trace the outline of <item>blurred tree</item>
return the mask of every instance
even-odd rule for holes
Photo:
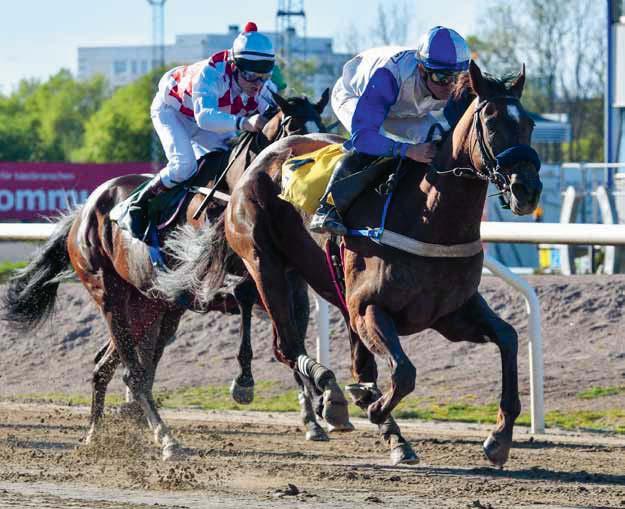
[[[589,159],[602,160],[601,144],[603,120],[603,109],[600,105],[603,97],[603,81],[605,72],[603,32],[604,15],[602,5],[592,0],[554,0],[547,2],[540,0],[499,0],[490,2],[485,11],[488,15],[481,18],[481,23],[477,35],[467,38],[478,61],[487,71],[498,75],[518,71],[521,62],[527,62],[527,76],[524,94],[524,103],[528,109],[538,112],[565,113],[571,125],[573,141],[565,146],[564,157],[569,160]]]
[[[403,0],[390,3],[378,3],[376,23],[371,28],[371,41],[372,45],[405,45],[407,42],[408,29],[411,19],[407,1]]]
[[[18,86],[17,91],[7,98],[0,98],[0,118],[7,114],[8,120],[2,122],[0,129],[0,155],[3,159],[24,160],[64,161],[70,159],[72,152],[82,144],[85,122],[100,106],[106,94],[106,85],[104,79],[99,77],[85,82],[78,82],[73,78],[68,70],[62,70],[42,83],[30,80],[23,80]]]
[[[415,37],[409,37],[409,31],[413,18],[408,2],[404,0],[390,2],[378,2],[376,22],[369,29],[359,28],[356,22],[350,22],[336,38],[338,44],[346,52],[354,55],[371,47],[389,45],[406,45],[410,39],[412,45],[416,44]]]
[[[163,71],[159,69],[126,86],[118,88],[109,99],[104,102],[101,107],[87,122],[84,139],[84,145],[74,153],[75,159],[81,161],[101,162],[126,161],[149,161],[151,156],[150,151],[150,144],[152,129],[150,114],[150,109],[153,93],[154,74],[161,75]]]
[[[297,59],[293,59],[289,65],[285,63],[281,62],[280,67],[286,86],[285,96],[291,96],[295,95],[306,96],[312,99],[313,94],[313,90],[311,82],[315,75],[319,70],[319,64],[313,60]]]

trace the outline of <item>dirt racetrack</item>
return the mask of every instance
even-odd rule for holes
[[[128,429],[109,417],[106,434],[96,446],[79,446],[88,422],[87,408],[17,404],[25,395],[35,393],[88,393],[93,356],[107,336],[103,321],[80,284],[66,284],[60,290],[58,311],[52,322],[32,334],[19,334],[0,324],[0,472],[0,507],[31,508],[61,507],[99,509],[165,507],[177,508],[408,507],[414,508],[625,507],[625,437],[605,434],[550,434],[532,439],[519,427],[511,458],[503,472],[490,467],[480,451],[489,427],[402,422],[403,431],[421,458],[419,466],[390,468],[386,448],[369,424],[356,419],[357,432],[322,443],[304,442],[302,425],[294,414],[164,412],[164,417],[191,453],[185,462],[164,464],[147,431]],[[555,276],[529,278],[539,295],[543,313],[546,410],[600,410],[625,408],[625,391],[619,390],[601,397],[580,400],[578,392],[591,387],[623,387],[625,376],[625,276],[568,278]],[[416,395],[444,402],[469,397],[476,403],[496,402],[500,385],[499,354],[492,345],[451,344],[432,332],[405,338],[404,347],[418,369]],[[156,388],[175,388],[185,385],[227,384],[236,372],[238,316],[186,314],[174,343],[167,349],[157,375]],[[522,299],[499,280],[485,277],[480,290],[493,308],[516,327],[520,334],[519,371],[521,400],[526,411],[529,407],[529,383],[527,367],[527,326]],[[283,387],[294,387],[288,370],[272,360],[270,324],[265,321],[253,320],[254,369],[257,380],[273,380]],[[331,364],[341,381],[349,382],[349,350],[340,321],[335,313],[331,314]],[[307,345],[314,352],[315,326],[311,325]],[[119,373],[110,388],[120,393]],[[380,383],[389,380],[382,365]]]
[[[412,508],[625,507],[625,440],[596,434],[549,434],[532,438],[520,429],[509,463],[504,471],[491,468],[481,454],[481,443],[487,434],[487,427],[413,422],[402,425],[422,460],[418,466],[389,467],[387,451],[371,425],[356,418],[357,432],[335,436],[327,443],[304,442],[296,414],[173,412],[164,413],[189,452],[184,462],[161,463],[158,449],[150,442],[148,433],[111,418],[99,443],[82,447],[78,442],[86,430],[86,409],[64,407],[2,404],[0,426],[0,507],[39,508],[63,507],[96,509],[165,507],[172,508],[331,508],[408,507]]]

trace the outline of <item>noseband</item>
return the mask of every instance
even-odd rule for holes
[[[506,167],[522,161],[527,161],[534,165],[538,173],[541,166],[540,158],[537,153],[531,146],[524,144],[518,144],[509,147],[495,156],[492,149],[486,142],[480,114],[488,103],[497,100],[505,100],[507,104],[514,104],[520,108],[521,104],[517,97],[507,95],[505,96],[498,96],[481,101],[475,108],[473,126],[475,131],[481,159],[486,171],[486,176],[472,165],[475,176],[491,182],[496,186],[500,193],[500,200],[504,208],[510,208],[510,176],[501,170]]]

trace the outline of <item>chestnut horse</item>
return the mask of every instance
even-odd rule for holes
[[[173,272],[155,270],[150,260],[147,245],[133,238],[109,218],[109,212],[149,176],[129,175],[110,180],[97,188],[82,207],[61,218],[54,233],[30,263],[12,279],[4,299],[3,318],[24,331],[33,329],[48,317],[53,309],[59,283],[74,271],[103,313],[110,330],[110,343],[98,352],[92,381],[93,391],[90,428],[86,442],[92,441],[103,414],[106,389],[120,361],[125,367],[124,381],[143,412],[158,444],[162,446],[164,460],[171,458],[182,450],[159,415],[151,393],[155,371],[167,342],[172,338],[186,309],[204,312],[213,309],[227,311],[230,307],[228,295],[210,290],[222,284],[224,273],[211,271],[211,260],[190,246],[184,245],[189,230],[198,231],[203,239],[210,235],[212,223],[219,220],[225,206],[213,201],[196,220],[193,216],[205,196],[190,193],[185,213],[181,213],[172,224],[160,232],[161,239],[170,244],[169,254],[165,251],[167,264],[174,267]],[[324,129],[320,115],[328,101],[328,90],[316,105],[303,98],[275,99],[280,109],[257,136],[243,136],[241,151],[235,146],[230,155],[229,170],[221,192],[231,189],[260,150],[281,137]],[[236,380],[251,380],[250,315],[257,296],[253,281],[245,279],[233,291],[242,316],[240,362],[242,373]],[[199,174],[192,184],[206,187],[214,182]],[[225,239],[211,238],[212,247],[225,248]],[[212,152],[206,162],[210,163],[222,157]],[[207,279],[207,284],[197,280],[198,273]],[[155,277],[162,279],[155,290]],[[178,280],[183,272],[187,281]]]
[[[343,218],[355,231],[380,226],[385,215],[387,230],[404,236],[410,246],[420,245],[421,255],[382,244],[383,236],[349,236],[342,239],[344,248],[345,306],[341,303],[326,263],[326,255],[309,233],[301,214],[291,204],[279,198],[281,168],[286,159],[313,151],[338,140],[327,135],[294,136],[280,141],[263,151],[236,185],[225,213],[226,240],[242,259],[273,322],[279,358],[294,369],[300,369],[301,341],[289,309],[287,271],[294,269],[325,299],[342,309],[349,319],[353,377],[359,382],[350,388],[358,406],[367,409],[370,421],[376,424],[391,450],[392,463],[412,463],[419,460],[391,416],[392,409],[415,388],[416,369],[403,350],[399,336],[412,334],[431,327],[451,341],[492,342],[499,347],[502,365],[502,389],[496,427],[484,443],[484,452],[491,462],[501,467],[507,460],[512,442],[513,426],[521,408],[518,393],[517,366],[518,335],[512,326],[497,316],[478,292],[483,260],[479,229],[490,180],[498,186],[514,214],[527,215],[536,208],[542,188],[539,176],[540,160],[529,146],[533,124],[520,103],[525,77],[525,69],[513,79],[497,79],[484,74],[474,62],[458,86],[475,97],[451,133],[442,143],[431,166],[404,159],[392,200],[376,189],[366,190]],[[392,370],[389,390],[383,394],[377,389],[377,371],[373,353],[388,361]],[[398,160],[387,160],[388,174],[398,166]]]

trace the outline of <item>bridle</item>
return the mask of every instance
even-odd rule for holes
[[[306,134],[306,123],[311,121],[315,123],[320,132],[327,132],[327,131],[323,123],[317,118],[313,116],[304,119],[302,127],[296,129],[290,132],[288,128],[292,122],[300,118],[293,115],[288,115],[283,113],[283,117],[280,122],[274,141],[279,139],[284,136],[300,134]]]
[[[502,169],[522,161],[527,161],[533,164],[537,172],[540,170],[541,164],[539,156],[531,146],[524,144],[513,145],[495,155],[491,147],[487,144],[482,121],[481,113],[490,102],[505,100],[508,105],[513,104],[522,110],[520,101],[517,97],[509,95],[499,95],[482,101],[478,103],[473,114],[473,130],[480,153],[481,165],[476,165],[471,159],[469,167],[459,167],[446,171],[436,171],[440,174],[452,173],[453,175],[490,181],[496,187],[499,192],[491,196],[499,195],[503,208],[510,208],[510,176]],[[479,166],[483,166],[484,171],[479,170]]]

